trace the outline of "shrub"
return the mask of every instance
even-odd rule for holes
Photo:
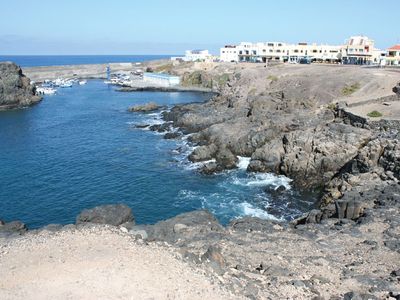
[[[369,117],[373,117],[374,118],[378,117],[382,117],[382,113],[381,113],[378,111],[375,110],[370,112],[366,115]]]
[[[221,75],[220,75],[218,79],[218,84],[221,86],[225,85],[230,79],[230,78],[229,74],[225,73]]]
[[[353,83],[355,84],[345,86],[342,90],[342,94],[345,96],[349,96],[355,92],[360,89],[360,85],[357,81],[357,83]]]
[[[328,104],[327,108],[331,110],[336,110],[337,106],[337,104],[335,103],[332,103]]]
[[[273,82],[276,82],[278,79],[278,77],[273,75],[270,75],[266,78],[269,80]]]

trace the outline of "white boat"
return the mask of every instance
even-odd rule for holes
[[[64,88],[68,88],[72,87],[72,83],[68,82],[67,82],[60,84],[59,87]]]
[[[87,81],[85,80],[81,80],[80,82],[79,80],[79,85],[83,85],[87,84]]]
[[[56,93],[56,89],[49,87],[38,87],[36,90],[37,94],[42,95],[54,95]]]

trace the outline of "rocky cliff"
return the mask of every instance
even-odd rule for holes
[[[30,79],[23,74],[21,68],[15,64],[11,62],[0,62],[0,110],[22,108],[39,102],[42,98],[35,94],[35,87],[31,84]]]

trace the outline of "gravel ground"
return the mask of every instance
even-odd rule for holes
[[[120,232],[116,229],[98,228],[91,228],[69,231],[63,231],[56,233],[42,232],[38,234],[29,234],[15,240],[0,243],[0,267],[2,274],[0,281],[0,299],[206,299],[233,299],[233,296],[225,292],[217,285],[211,283],[210,279],[192,268],[187,264],[175,258],[173,253],[165,248],[155,244],[147,245],[136,242],[131,237]]]

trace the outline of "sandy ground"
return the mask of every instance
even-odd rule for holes
[[[185,263],[176,259],[170,251],[156,245],[150,245],[139,244],[130,237],[115,230],[100,228],[94,228],[77,231],[65,231],[54,234],[44,232],[37,235],[27,235],[9,244],[0,243],[0,268],[2,275],[0,281],[0,299],[178,299],[232,299],[233,297],[223,291],[203,275],[195,271]]]

